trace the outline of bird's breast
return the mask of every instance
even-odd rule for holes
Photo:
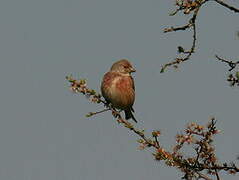
[[[116,76],[118,77],[114,77],[113,80],[106,82],[107,83],[106,87],[108,87],[106,91],[104,92],[105,96],[106,99],[110,101],[115,108],[124,109],[126,109],[132,106],[134,102],[135,96],[132,79],[130,76]]]

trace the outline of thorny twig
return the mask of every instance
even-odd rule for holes
[[[230,67],[229,71],[232,71],[237,65],[238,63],[239,65],[239,61],[234,62],[232,61],[221,58],[217,55],[214,56],[220,61],[228,64]]]
[[[174,167],[180,170],[184,174],[183,179],[190,180],[197,179],[201,178],[207,180],[212,180],[208,175],[219,177],[218,171],[226,171],[232,174],[239,173],[239,168],[234,164],[229,165],[225,163],[224,164],[220,164],[217,159],[215,153],[214,148],[212,144],[213,140],[213,136],[221,132],[215,127],[216,121],[213,117],[207,126],[208,127],[201,126],[195,123],[189,124],[185,130],[185,134],[180,134],[176,136],[177,143],[174,148],[172,152],[166,150],[161,146],[159,141],[160,131],[153,131],[151,137],[146,137],[144,130],[139,130],[133,126],[135,125],[122,118],[120,112],[115,110],[110,104],[107,104],[100,94],[97,93],[93,90],[88,88],[85,80],[76,80],[70,76],[67,76],[66,78],[70,84],[70,90],[76,93],[80,93],[84,95],[92,102],[96,103],[101,104],[107,108],[99,112],[93,113],[92,112],[87,115],[88,117],[94,115],[110,110],[116,119],[118,123],[123,125],[130,130],[135,134],[136,134],[141,138],[137,141],[140,143],[140,149],[150,148],[149,147],[153,148],[154,154],[153,152],[154,159],[160,161],[164,161],[166,165]],[[186,144],[190,145],[195,146],[196,155],[191,157],[184,156],[180,151]]]
[[[177,57],[172,61],[163,65],[160,72],[163,73],[167,67],[172,66],[176,68],[177,68],[179,64],[188,60],[189,60],[192,55],[195,51],[196,41],[196,19],[199,11],[203,4],[204,4],[211,0],[176,0],[176,5],[178,8],[172,13],[169,15],[173,16],[176,14],[181,11],[185,14],[188,14],[193,13],[193,15],[191,19],[189,20],[188,24],[179,27],[175,27],[165,28],[164,31],[165,33],[170,32],[174,32],[182,30],[183,31],[192,28],[193,32],[192,38],[193,36],[193,41],[191,47],[189,51],[185,51],[183,47],[181,46],[178,47],[178,51],[180,54],[187,55],[183,57]],[[210,1],[214,1],[219,4],[237,13],[239,12],[239,9],[235,8],[236,7],[231,6],[220,0],[212,0]]]
[[[227,80],[230,84],[230,86],[235,86],[235,85],[239,86],[239,73],[237,70],[234,74],[232,73],[229,74]],[[220,61],[227,64],[230,68],[228,71],[230,72],[236,68],[239,63],[239,61],[237,61],[233,62],[233,61],[222,58],[217,55],[214,56]]]
[[[177,69],[177,66],[176,65],[188,60],[194,52],[195,51],[196,41],[196,26],[195,22],[199,8],[198,8],[196,12],[195,10],[194,16],[191,18],[190,23],[185,26],[181,27],[173,28],[173,27],[169,30],[170,29],[166,29],[165,32],[170,32],[170,30],[173,31],[184,30],[191,27],[193,28],[193,40],[191,48],[189,51],[185,51],[180,45],[178,48],[178,52],[180,53],[187,54],[187,56],[183,58],[179,58],[179,57],[177,58],[173,61],[162,66],[161,71],[162,74],[168,66],[172,66],[173,64]]]
[[[235,13],[239,13],[239,9],[235,8],[236,7],[231,6],[224,2],[220,0],[214,0],[214,1],[227,8],[230,10],[234,11]]]

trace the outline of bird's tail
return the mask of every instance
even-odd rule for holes
[[[129,109],[125,110],[125,119],[127,120],[131,118],[137,123],[137,121],[134,116],[131,110],[132,109]]]

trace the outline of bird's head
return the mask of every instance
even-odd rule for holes
[[[128,60],[124,59],[120,60],[114,63],[111,68],[111,71],[116,72],[118,72],[124,74],[129,74],[133,72],[137,72],[136,71]]]

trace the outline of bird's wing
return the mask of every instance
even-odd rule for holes
[[[132,83],[132,87],[135,92],[135,89],[134,80],[132,76],[130,76]]]

